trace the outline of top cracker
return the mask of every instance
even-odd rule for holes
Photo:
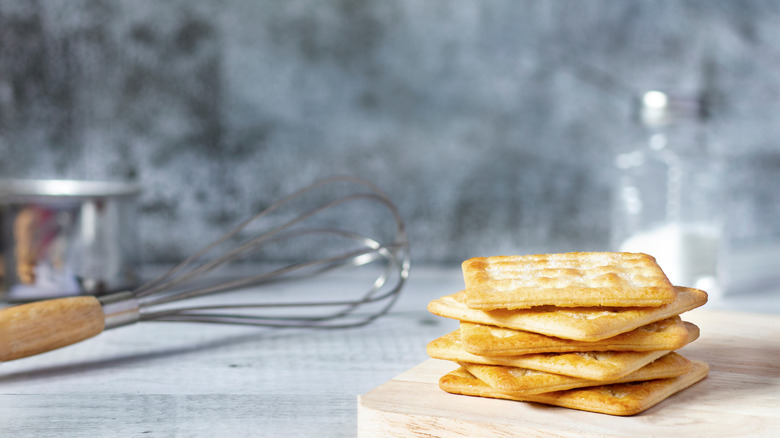
[[[502,309],[519,309],[545,305],[568,307],[612,306],[617,307],[654,307],[668,304],[675,299],[676,291],[653,257],[641,253],[598,252],[575,252],[571,253],[515,256],[500,256],[472,258],[462,263],[466,289],[463,295],[464,302],[470,308],[483,310]]]

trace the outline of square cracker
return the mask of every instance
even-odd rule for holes
[[[671,351],[627,352],[584,352],[562,353],[544,353],[515,356],[480,356],[469,353],[462,348],[458,330],[428,343],[427,353],[433,358],[458,362],[464,362],[491,365],[501,365],[512,366],[594,380],[610,380],[622,377],[669,353]]]
[[[558,338],[536,333],[462,321],[460,325],[460,332],[463,348],[471,354],[493,356],[506,356],[539,353],[588,351],[639,351],[674,350],[688,343],[690,338],[698,337],[698,327],[691,323],[682,321],[678,315],[648,324],[628,332],[598,341],[589,342]]]
[[[507,391],[518,396],[608,384],[623,383],[673,377],[679,376],[691,370],[692,362],[677,353],[672,352],[625,376],[607,381],[598,381],[537,371],[524,368],[466,363],[459,364],[477,378],[494,388],[503,391]]]
[[[533,332],[561,338],[585,341],[596,341],[629,331],[658,320],[665,319],[700,306],[707,302],[707,293],[697,289],[678,286],[676,299],[667,305],[656,307],[601,307],[561,308],[546,306],[528,309],[510,310],[502,309],[486,311],[468,308],[462,301],[463,291],[455,294],[444,296],[429,303],[428,310],[433,314],[459,320]]]
[[[500,256],[472,258],[462,263],[466,289],[462,301],[470,308],[483,310],[504,309],[523,309],[535,306],[549,305],[563,307],[614,306],[616,307],[662,306],[675,300],[676,291],[653,257],[643,253],[599,252],[577,252],[573,253],[515,256]]]
[[[607,385],[521,396],[517,396],[507,392],[494,389],[469,373],[465,369],[460,368],[442,377],[439,381],[439,386],[442,390],[456,394],[524,401],[528,401],[605,414],[624,416],[637,414],[649,408],[706,377],[710,368],[705,362],[693,361],[693,365],[690,371],[677,377],[629,383]]]

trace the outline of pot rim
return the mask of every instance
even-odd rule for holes
[[[0,179],[0,200],[13,199],[22,199],[28,197],[53,197],[86,198],[125,197],[138,195],[141,190],[139,185],[127,182],[54,179]]]

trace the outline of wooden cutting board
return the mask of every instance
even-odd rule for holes
[[[687,357],[706,361],[712,367],[707,378],[644,412],[631,417],[617,417],[537,404],[448,394],[438,388],[438,378],[457,367],[454,363],[431,359],[409,370],[358,398],[358,436],[363,437],[456,437],[573,436],[681,436],[704,437],[767,436],[780,437],[780,316],[696,310],[682,315],[683,319],[697,324],[701,331],[700,339],[678,351]]]

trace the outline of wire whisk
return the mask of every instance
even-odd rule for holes
[[[0,310],[0,362],[25,357],[69,345],[96,335],[104,330],[146,321],[171,321],[234,324],[280,328],[290,327],[328,329],[362,326],[387,313],[396,301],[410,271],[409,244],[403,220],[397,207],[384,192],[366,180],[353,177],[333,177],[316,182],[281,199],[233,228],[211,244],[169,269],[165,273],[133,290],[97,297],[89,296],[71,297],[25,304]],[[310,301],[295,300],[240,303],[229,302],[182,306],[172,304],[209,295],[245,289],[241,296],[256,293],[273,284],[320,275],[338,268],[372,266],[370,283],[355,297],[335,297]],[[307,260],[284,264],[275,263],[266,270],[235,278],[221,279],[207,278],[219,268],[277,245],[294,245],[298,240],[320,238],[318,248],[339,247],[338,251]],[[344,227],[348,222],[343,214],[336,223],[322,226],[318,220],[327,212],[359,203],[368,203],[381,208],[392,221],[392,228],[385,239]],[[313,206],[296,213],[281,214],[282,210],[328,189],[342,186],[351,187],[347,194],[336,196],[330,195]],[[256,233],[242,242],[234,243],[243,234],[275,215],[284,217],[280,222]],[[224,251],[215,257],[212,253]]]

